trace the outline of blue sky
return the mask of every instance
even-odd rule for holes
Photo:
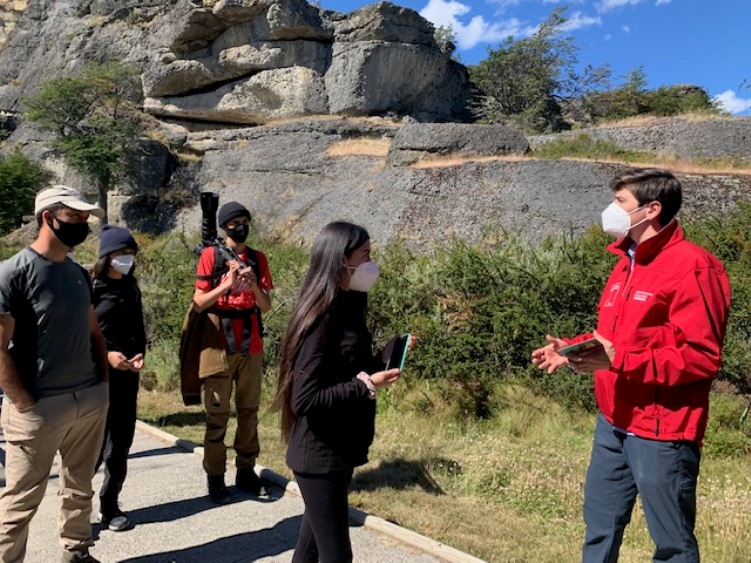
[[[456,35],[457,53],[463,63],[472,65],[486,57],[488,48],[495,48],[509,35],[519,38],[531,35],[555,6],[568,6],[569,31],[579,48],[578,57],[581,65],[590,64],[596,66],[609,63],[616,81],[632,69],[643,67],[651,88],[676,84],[694,84],[705,88],[710,95],[718,98],[725,109],[737,115],[751,115],[751,0],[412,0],[401,0],[394,3],[417,11],[435,25],[451,26]],[[374,2],[365,0],[320,0],[320,7],[346,13]],[[744,80],[748,81],[749,87],[740,87]]]

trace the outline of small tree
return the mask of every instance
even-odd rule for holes
[[[69,164],[92,180],[97,187],[99,204],[105,211],[103,223],[107,222],[107,194],[110,189],[128,174],[128,158],[137,147],[140,133],[142,129],[138,111],[133,103],[138,91],[137,74],[134,69],[117,62],[104,63],[88,63],[76,74],[53,79],[43,83],[40,92],[34,97],[26,101],[27,117],[42,129],[55,135],[54,148],[58,149]]]
[[[488,57],[470,70],[473,83],[485,93],[480,117],[488,121],[504,121],[511,119],[534,131],[557,131],[568,127],[563,117],[562,102],[581,95],[581,91],[605,80],[609,75],[608,67],[586,68],[579,76],[575,72],[577,46],[572,37],[563,33],[566,20],[564,16],[565,8],[554,9],[533,36],[518,40],[509,36],[497,50],[489,50]]]
[[[36,192],[50,180],[50,173],[17,150],[6,157],[0,160],[0,202],[0,236],[5,234],[21,225],[22,216],[33,213],[33,203]]]
[[[442,51],[450,55],[451,59],[457,62],[461,63],[461,57],[455,52],[456,34],[452,26],[450,24],[445,26],[441,25],[434,29],[434,40]]]

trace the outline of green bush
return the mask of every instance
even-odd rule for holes
[[[35,193],[50,180],[50,174],[38,164],[30,160],[18,150],[4,158],[0,159],[0,200],[2,204],[0,208],[0,236],[1,236],[20,226],[22,217],[33,213]]]
[[[553,397],[564,405],[594,410],[592,376],[563,370],[549,376],[530,365],[530,351],[545,343],[545,335],[570,336],[595,328],[597,300],[616,259],[603,248],[611,239],[596,228],[581,236],[553,238],[534,248],[510,236],[490,249],[457,241],[429,255],[416,255],[397,244],[373,250],[383,272],[369,299],[369,322],[377,345],[383,345],[398,332],[412,331],[419,339],[409,357],[400,389],[383,397],[395,404],[402,398],[424,411],[452,402],[455,417],[489,417],[496,408],[494,394],[500,382],[523,382],[535,391]],[[698,221],[687,226],[688,236],[718,255],[726,265],[733,285],[733,305],[720,378],[744,393],[751,393],[751,279],[751,240],[746,227],[751,221],[751,205],[742,205],[727,218]],[[150,337],[160,348],[159,370],[170,370],[167,349],[176,351],[182,320],[192,294],[196,259],[190,241],[178,236],[155,241],[142,251],[139,267]],[[294,299],[307,266],[306,251],[298,245],[291,245],[254,235],[252,245],[266,252],[275,283],[272,312],[265,315],[266,370],[273,379],[276,357]],[[176,387],[176,369],[170,374],[156,374],[157,386]],[[432,381],[432,394],[423,392]]]

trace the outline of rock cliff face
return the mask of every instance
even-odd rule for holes
[[[652,152],[662,156],[689,159],[735,157],[748,158],[751,154],[751,122],[747,119],[711,119],[701,121],[678,118],[664,118],[653,120],[647,124],[630,126],[589,128],[551,135],[534,136],[529,139],[531,143],[539,146],[557,139],[569,139],[581,135],[588,135],[594,139],[610,141],[625,149]]]
[[[145,110],[157,116],[222,123],[259,124],[276,119],[326,114],[357,116],[382,114],[407,115],[423,121],[451,121],[465,118],[468,83],[467,69],[450,59],[450,50],[433,40],[434,27],[415,12],[383,1],[346,15],[319,9],[302,0],[175,0],[110,1],[30,0],[27,7],[21,2],[5,2],[0,11],[14,26],[0,54],[0,110],[17,110],[21,96],[34,90],[41,80],[86,61],[112,57],[141,66]]]
[[[513,234],[535,242],[548,235],[579,232],[599,222],[600,212],[611,199],[606,183],[625,166],[608,163],[529,159],[528,149],[561,136],[526,137],[505,127],[434,122],[454,120],[461,111],[466,93],[466,70],[449,59],[450,48],[434,43],[431,26],[412,11],[382,2],[346,15],[323,11],[298,0],[32,0],[0,3],[0,21],[6,22],[6,43],[0,46],[0,109],[12,112],[1,119],[4,129],[15,129],[0,151],[16,146],[54,172],[57,180],[87,191],[88,184],[47,147],[44,138],[16,116],[22,96],[34,92],[40,81],[104,54],[141,65],[144,107],[159,118],[152,136],[162,143],[149,142],[134,163],[135,178],[110,194],[110,219],[134,227],[159,232],[176,228],[195,234],[200,226],[199,191],[218,191],[223,202],[233,198],[247,205],[262,228],[309,242],[329,220],[348,219],[365,225],[378,243],[399,239],[415,250],[425,250],[455,237],[472,241],[489,241]],[[685,158],[728,156],[751,159],[751,119],[718,119],[700,122],[670,119],[643,126],[585,131],[596,138],[607,138],[622,146]],[[709,211],[722,213],[741,199],[751,200],[750,175],[677,173],[686,188],[683,218]],[[283,117],[295,119],[274,123],[268,121]]]
[[[304,120],[260,127],[187,132],[181,139],[182,147],[202,158],[190,166],[182,166],[169,183],[144,193],[133,188],[114,197],[121,219],[131,226],[157,230],[178,229],[194,234],[200,226],[199,189],[219,192],[221,201],[238,200],[252,209],[257,224],[295,240],[310,242],[327,222],[341,218],[365,225],[378,243],[401,239],[412,250],[423,251],[446,244],[452,237],[470,241],[492,241],[508,235],[536,242],[549,235],[580,233],[599,222],[600,214],[613,197],[606,187],[610,178],[627,166],[609,163],[541,160],[525,156],[526,142],[518,133],[497,127],[448,124],[411,124],[406,126],[387,120],[356,121],[342,119]],[[743,175],[677,173],[685,188],[684,218],[709,213],[724,213],[740,200],[751,200],[751,177]],[[189,205],[177,211],[172,204],[174,189],[179,188]],[[461,132],[460,144],[455,143],[458,129],[471,128]],[[406,155],[409,165],[399,163]]]

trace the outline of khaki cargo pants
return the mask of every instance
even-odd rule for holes
[[[0,417],[6,441],[6,485],[0,496],[0,562],[22,562],[26,552],[29,524],[44,496],[55,454],[60,451],[59,495],[61,507],[60,520],[60,542],[63,549],[69,551],[84,550],[93,544],[90,516],[92,509],[92,481],[96,461],[101,448],[108,404],[108,384],[97,384],[76,392],[43,398],[30,408],[19,411],[8,400],[4,400]]]
[[[235,386],[235,402],[237,414],[237,427],[234,443],[237,468],[254,467],[260,449],[257,430],[263,368],[263,354],[253,354],[245,356],[239,354],[231,354],[227,356],[229,368],[227,372],[220,376],[209,377],[203,380],[204,403],[206,414],[206,428],[204,442],[204,458],[203,465],[207,474],[211,476],[224,475],[226,468],[226,455],[225,436],[230,413],[230,401],[233,385]]]

